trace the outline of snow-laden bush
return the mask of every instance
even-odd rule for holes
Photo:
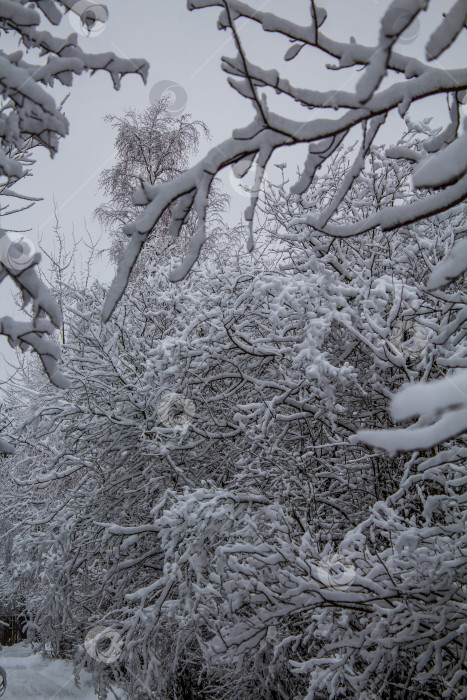
[[[100,687],[115,679],[134,697],[192,697],[278,698],[414,698],[422,692],[459,700],[466,685],[462,671],[463,481],[466,453],[461,440],[444,434],[442,447],[428,445],[406,457],[405,438],[418,432],[407,426],[378,452],[362,446],[360,430],[390,429],[387,408],[403,382],[423,380],[427,388],[452,381],[451,372],[464,361],[460,279],[438,292],[426,284],[466,223],[461,208],[398,230],[390,238],[375,229],[358,240],[335,240],[326,246],[315,237],[291,235],[284,223],[289,215],[300,216],[303,202],[287,194],[285,185],[268,188],[260,197],[262,234],[276,242],[269,258],[203,264],[188,278],[174,287],[169,281],[169,264],[144,268],[106,325],[99,314],[106,291],[99,286],[68,288],[66,362],[72,385],[62,392],[46,387],[37,392],[21,433],[22,450],[6,460],[20,487],[9,486],[13,526],[19,502],[24,504],[31,527],[20,527],[7,583],[26,595],[32,633],[59,646],[81,640],[80,664],[92,666]],[[411,161],[393,164],[381,149],[373,148],[371,170],[358,176],[341,204],[350,224],[363,207],[369,212],[389,198],[415,204],[420,196],[410,188]],[[324,210],[349,167],[352,151],[341,151],[304,197],[317,211]],[[122,652],[113,664],[96,663],[85,650],[86,635],[99,627],[109,627],[123,639]],[[428,126],[412,127],[399,146],[419,150],[422,140],[433,137]],[[439,411],[430,411],[424,425],[439,423]]]

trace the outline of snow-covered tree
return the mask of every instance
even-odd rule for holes
[[[90,54],[83,52],[78,45],[78,37],[75,32],[63,39],[55,35],[53,29],[59,25],[65,13],[71,10],[77,11],[76,0],[43,0],[27,3],[20,0],[3,0],[0,9],[0,34],[15,38],[26,52],[21,49],[8,53],[5,49],[0,52],[0,185],[2,195],[17,198],[30,204],[32,200],[13,187],[29,172],[31,162],[30,151],[39,147],[47,149],[52,156],[57,152],[59,140],[68,134],[68,120],[50,91],[56,82],[71,87],[75,75],[103,70],[109,73],[116,89],[120,87],[122,77],[130,73],[137,73],[146,81],[148,66],[143,59],[120,59],[112,53]],[[28,238],[0,229],[0,283],[9,278],[18,288],[26,305],[31,303],[32,321],[16,322],[8,317],[0,318],[0,333],[8,337],[10,344],[23,350],[31,348],[40,355],[45,370],[52,381],[59,386],[65,386],[66,380],[58,368],[59,348],[52,337],[61,322],[60,311],[51,294],[38,278],[34,266],[40,259]],[[89,22],[90,18],[85,14],[82,21]]]
[[[268,698],[415,698],[424,692],[453,700],[463,697],[462,556],[465,537],[462,470],[467,452],[461,438],[405,456],[370,450],[352,439],[359,427],[388,429],[387,406],[394,392],[407,380],[446,381],[446,371],[462,365],[461,280],[452,280],[442,292],[429,290],[430,269],[451,253],[456,235],[465,228],[465,213],[458,209],[397,229],[390,239],[378,228],[354,238],[329,241],[290,231],[287,222],[313,208],[317,215],[326,210],[352,166],[354,151],[346,148],[336,152],[300,200],[288,194],[287,182],[268,188],[258,196],[262,236],[274,239],[281,260],[226,260],[221,266],[206,261],[178,285],[169,285],[169,263],[135,280],[106,325],[99,314],[106,290],[69,288],[66,360],[72,383],[64,392],[44,386],[23,418],[18,455],[9,458],[11,481],[8,518],[17,525],[18,502],[26,501],[30,527],[19,526],[6,584],[24,593],[31,618],[31,632],[60,651],[98,627],[110,628],[124,643],[114,664],[95,663],[82,646],[80,664],[92,665],[99,688],[115,680],[135,698],[203,697]],[[341,201],[341,224],[395,202],[409,206],[424,198],[410,187],[411,162],[388,159],[384,148],[371,148],[366,170],[358,175]],[[398,146],[418,152],[432,135],[429,125],[410,125]],[[400,330],[417,332],[405,342]]]
[[[112,239],[110,257],[112,261],[118,260],[128,239],[122,233],[122,227],[134,219],[138,211],[132,200],[133,193],[144,180],[154,185],[172,180],[187,169],[192,155],[197,153],[201,136],[209,138],[209,131],[203,122],[190,120],[190,114],[173,115],[167,98],[162,98],[143,111],[129,110],[121,117],[109,115],[106,119],[116,131],[115,145],[116,153],[116,163],[101,174],[100,185],[108,199],[95,210],[98,220],[110,232]],[[171,208],[157,224],[149,239],[147,249],[139,262],[140,271],[151,267],[156,260],[164,259],[165,251],[170,248],[171,256],[177,250],[181,258],[186,248],[186,241],[180,238],[176,240],[171,236],[169,228],[171,213]],[[220,193],[218,185],[214,184],[211,192],[208,212],[210,240],[209,252],[213,252],[212,245],[214,237],[226,229],[219,216],[227,204],[227,196]],[[197,222],[196,216],[192,215],[185,225],[187,238],[196,230]]]
[[[170,112],[167,98],[158,101],[141,112],[129,110],[121,117],[109,115],[106,120],[116,131],[115,145],[116,153],[116,163],[100,175],[100,186],[109,199],[97,208],[96,213],[100,221],[118,241],[121,237],[121,228],[135,217],[138,211],[132,200],[132,195],[142,181],[149,181],[152,185],[173,179],[187,169],[190,156],[198,150],[200,136],[207,137],[209,132],[203,122],[196,121],[190,122],[188,114],[174,115]]]
[[[184,278],[197,260],[206,238],[206,216],[210,190],[216,174],[236,163],[243,173],[255,170],[251,201],[244,217],[249,227],[248,248],[254,247],[254,225],[260,187],[267,166],[278,149],[306,145],[308,152],[297,181],[289,189],[305,210],[288,218],[287,227],[298,237],[318,238],[325,246],[335,239],[359,239],[370,231],[381,230],[389,241],[400,228],[463,206],[467,191],[466,161],[467,131],[461,123],[463,101],[467,87],[467,72],[464,66],[443,68],[441,60],[465,28],[466,12],[464,0],[457,0],[447,12],[438,4],[429,0],[395,0],[380,9],[379,36],[375,46],[363,46],[351,36],[348,42],[337,41],[325,32],[328,13],[313,0],[302,3],[308,8],[309,20],[301,25],[240,0],[188,0],[189,10],[220,6],[219,29],[231,32],[237,51],[235,58],[222,58],[222,66],[229,76],[229,84],[252,105],[256,115],[249,125],[236,129],[231,138],[215,147],[197,164],[172,181],[153,185],[148,180],[133,194],[133,201],[143,212],[122,230],[131,238],[105,302],[103,313],[106,320],[111,316],[126,287],[130,273],[155,225],[171,209],[169,231],[177,237],[191,211],[195,212],[199,222],[183,262],[173,270],[171,278],[175,282]],[[416,150],[402,146],[387,149],[386,154],[395,164],[402,159],[413,163],[412,181],[420,196],[414,200],[401,203],[390,199],[370,212],[358,208],[351,222],[343,217],[343,202],[358,175],[365,172],[372,147],[384,123],[394,115],[409,116],[411,107],[417,103],[426,105],[434,95],[446,97],[445,125]],[[318,215],[314,207],[307,206],[306,194],[320,169],[330,162],[341,145],[355,139],[359,144],[352,163],[341,180],[332,199]],[[283,57],[285,61],[297,63],[296,80],[281,77],[280,58],[274,67],[257,65],[248,59],[248,48],[241,35],[245,24],[256,25],[267,35],[291,44]],[[313,84],[300,85],[303,75],[313,77],[316,71],[303,66],[304,56],[311,60],[328,59],[327,70],[345,75],[341,88],[328,90],[316,89]],[[430,13],[434,30],[424,38],[424,56],[403,55],[404,42],[399,41],[424,12]],[[449,279],[464,272],[467,265],[461,231],[456,234],[462,246],[442,263]],[[464,398],[455,418],[456,434],[467,428],[467,407]],[[438,443],[453,431],[443,429],[453,415],[443,415],[436,431]],[[286,104],[304,107],[303,119],[287,117]],[[421,405],[410,413],[430,421]],[[453,404],[450,400],[438,406],[441,412],[451,411]],[[417,447],[416,442],[404,438],[400,445]],[[463,391],[459,388],[453,399],[457,406]],[[272,102],[277,93],[281,97],[276,110]],[[358,438],[368,442],[368,434],[362,433]]]
[[[360,45],[352,37],[347,43],[334,40],[325,33],[327,12],[313,1],[305,3],[309,9],[309,21],[303,25],[251,6],[242,0],[188,0],[189,10],[220,6],[219,29],[231,31],[238,53],[234,58],[222,58],[222,67],[228,73],[230,85],[252,104],[256,114],[250,125],[237,129],[230,139],[211,150],[204,159],[173,181],[153,186],[148,180],[134,195],[134,203],[145,209],[134,222],[123,227],[132,238],[105,306],[105,318],[111,314],[124,289],[128,275],[152,228],[173,203],[177,204],[172,215],[172,234],[177,236],[189,212],[194,208],[201,224],[193,238],[190,251],[181,267],[173,272],[172,279],[177,280],[185,276],[196,260],[205,239],[204,222],[210,188],[217,173],[236,162],[255,165],[257,183],[245,218],[252,228],[259,186],[268,163],[277,149],[306,143],[309,152],[299,178],[290,190],[300,197],[308,189],[318,169],[330,159],[347,136],[359,139],[360,145],[351,170],[340,184],[336,196],[319,218],[312,212],[290,220],[290,225],[334,237],[356,236],[377,227],[389,232],[401,226],[430,216],[462,202],[466,195],[464,145],[467,136],[460,134],[460,110],[464,92],[467,88],[467,75],[464,67],[443,69],[438,60],[464,30],[465,2],[458,0],[448,13],[442,13],[443,8],[427,0],[394,0],[381,13],[378,44],[369,47]],[[432,196],[423,198],[415,204],[382,206],[378,211],[342,227],[330,221],[356,176],[363,170],[370,149],[382,125],[391,113],[407,114],[412,105],[435,95],[447,95],[447,126],[432,140],[425,142],[421,151],[409,157],[417,162],[414,180],[415,187],[432,191]],[[351,82],[350,71],[359,77],[354,89],[326,91],[295,85],[280,77],[280,69],[263,68],[249,61],[241,39],[241,25],[256,24],[266,33],[276,35],[292,42],[284,59],[291,62],[308,51],[310,59],[320,54],[334,62],[326,67],[331,71],[346,71],[346,84]],[[430,11],[436,28],[426,40],[424,60],[402,55],[398,41],[424,11]],[[283,107],[278,114],[269,107],[267,97],[277,92],[288,101],[304,106],[306,118],[301,121],[288,118]],[[407,151],[391,151],[391,158],[407,157]],[[311,109],[319,109],[319,115],[310,115]],[[255,240],[250,232],[249,247]]]

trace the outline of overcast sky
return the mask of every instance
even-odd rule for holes
[[[247,124],[253,115],[250,105],[228,86],[226,75],[220,69],[220,56],[235,54],[229,33],[217,31],[218,8],[188,12],[185,0],[108,0],[109,20],[89,37],[80,37],[83,50],[95,53],[111,51],[123,57],[147,59],[151,66],[147,86],[136,76],[126,76],[119,92],[114,90],[109,75],[103,72],[92,76],[86,74],[76,77],[65,107],[70,124],[70,135],[61,141],[59,153],[52,160],[45,152],[38,157],[34,172],[23,191],[33,195],[43,197],[43,201],[8,224],[10,228],[32,229],[28,235],[35,244],[40,238],[49,250],[53,245],[54,199],[57,206],[64,233],[69,236],[73,228],[78,238],[85,233],[85,225],[96,239],[101,233],[92,213],[102,199],[97,186],[100,171],[112,164],[114,131],[104,120],[106,113],[122,115],[126,108],[145,109],[162,81],[169,81],[178,86],[174,93],[194,118],[204,120],[211,131],[212,145],[228,137],[233,128]],[[289,45],[288,40],[266,35],[250,22],[238,27],[248,50],[249,58],[266,68],[279,67],[284,77],[301,74],[303,86],[320,88],[341,87],[344,76],[338,71],[326,71],[322,62],[304,51],[288,65],[281,60]],[[322,29],[337,39],[348,40],[352,34],[359,42],[369,45],[376,43],[378,27],[377,19],[389,4],[388,0],[323,0],[320,4],[328,10],[329,20]],[[453,0],[432,0],[430,11],[406,38],[401,50],[422,56],[421,50],[436,20],[453,5]],[[258,0],[250,4],[270,12],[286,13],[288,19],[306,23],[309,17],[308,1],[303,0]],[[441,59],[443,67],[460,66],[467,53],[466,40],[462,40]],[[445,118],[444,105],[434,100],[430,107],[438,124]],[[63,36],[78,28],[72,16],[61,21],[60,32]],[[98,272],[102,282],[110,281],[114,270],[105,264]],[[11,360],[12,355],[4,338],[0,338],[0,351]],[[54,90],[57,101],[61,99],[69,90],[60,87]],[[209,148],[208,142],[202,142],[201,155]],[[419,111],[413,111],[414,118],[429,115]],[[0,377],[6,377],[5,363],[0,369]],[[7,301],[7,312],[12,314],[12,304]],[[394,120],[388,128],[398,130]],[[354,81],[351,77],[346,89],[350,89]],[[2,287],[2,306],[6,293]],[[274,162],[284,161],[279,155]],[[293,117],[293,110],[286,115]]]

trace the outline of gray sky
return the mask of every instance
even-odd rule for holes
[[[218,8],[187,12],[185,0],[107,0],[109,19],[100,32],[80,39],[83,50],[95,53],[111,51],[123,57],[148,59],[151,67],[147,86],[136,76],[126,76],[119,92],[114,90],[109,76],[105,73],[75,77],[65,109],[70,125],[70,134],[60,142],[59,153],[52,160],[46,152],[39,155],[33,174],[22,191],[45,199],[30,210],[2,224],[11,228],[31,229],[28,235],[35,244],[41,238],[48,251],[53,248],[54,203],[55,199],[64,233],[68,236],[73,229],[77,238],[85,234],[84,222],[95,239],[101,233],[92,213],[102,199],[97,187],[100,171],[112,164],[114,131],[103,121],[107,113],[121,115],[127,107],[142,110],[149,105],[151,88],[162,81],[171,81],[180,87],[179,92],[193,118],[205,121],[211,131],[212,145],[228,137],[233,128],[247,124],[253,113],[249,103],[228,86],[226,74],[220,70],[220,56],[235,54],[229,33],[217,31]],[[283,77],[302,75],[302,85],[325,89],[342,86],[343,80],[348,81],[345,89],[350,89],[356,80],[338,71],[325,71],[324,62],[314,58],[304,50],[290,65],[279,61],[289,46],[288,40],[268,35],[246,21],[239,29],[250,59],[266,68],[280,67]],[[346,40],[352,35],[367,46],[376,43],[378,26],[377,19],[388,5],[388,0],[323,0],[319,3],[328,9],[329,20],[322,28],[335,39]],[[408,36],[401,50],[422,57],[423,40],[441,14],[452,6],[454,0],[432,0],[430,13],[423,16],[420,25]],[[287,8],[287,18],[299,22],[309,21],[307,0],[257,0],[251,4],[263,10],[283,14]],[[464,39],[440,59],[444,68],[461,64],[466,54],[466,43]],[[107,263],[99,266],[99,277],[104,283],[111,280],[114,271]],[[445,106],[433,99],[432,106],[437,124],[444,120]],[[0,340],[0,352],[11,361],[14,356],[3,336]],[[59,32],[65,35],[76,29],[64,18]],[[52,92],[58,101],[69,90],[59,87]],[[7,301],[6,312],[20,318],[12,303]],[[0,377],[6,377],[8,372],[0,356]],[[387,128],[395,132],[399,127],[396,117]],[[295,107],[288,104],[287,116],[295,117]],[[413,113],[413,117],[429,116],[418,108]],[[241,197],[230,191],[237,200],[238,207],[245,204]],[[209,143],[203,141],[200,156],[208,149]],[[274,162],[286,160],[279,153]],[[2,307],[5,299],[5,290],[2,284]],[[229,177],[225,187],[229,191]]]

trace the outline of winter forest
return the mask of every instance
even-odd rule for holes
[[[222,118],[222,99],[206,79],[203,98],[219,104],[210,123],[188,105],[189,86],[171,80],[171,67],[160,54],[131,58],[122,42],[110,52],[102,38],[126,3],[95,4],[87,0],[0,0],[0,348],[5,366],[0,385],[0,690],[6,700],[56,698],[139,700],[460,700],[467,697],[467,496],[467,206],[467,0],[179,0],[180,53],[185,25],[210,26],[219,41],[202,48],[230,95],[228,138],[212,138],[211,131]],[[102,94],[120,90],[120,108],[100,122],[113,145],[110,159],[100,167],[87,208],[91,223],[85,245],[50,206],[49,243],[41,244],[31,223],[45,195],[44,163],[65,181],[75,166],[52,158],[69,145],[85,151],[86,141],[75,142],[69,97],[76,89],[89,90],[100,77]],[[140,27],[157,21],[164,32],[164,3],[143,0]],[[124,95],[137,82],[152,95],[142,110]],[[355,38],[345,21],[355,3],[360,33]]]

